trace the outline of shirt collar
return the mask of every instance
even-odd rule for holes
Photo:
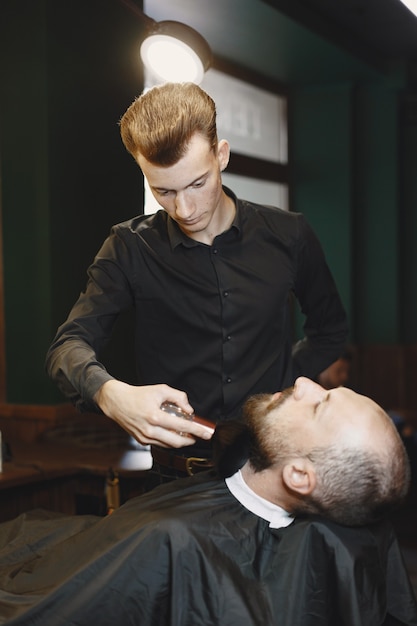
[[[230,477],[225,479],[226,484],[232,494],[243,506],[254,514],[269,522],[270,528],[278,528],[290,526],[294,518],[289,513],[279,506],[274,504],[258,495],[248,486],[244,480],[240,470]]]
[[[186,236],[181,230],[175,221],[167,215],[167,225],[168,235],[171,243],[172,249],[174,249],[181,244],[189,248],[201,245],[200,242],[194,240]],[[239,210],[239,201],[233,192],[227,187],[223,186],[224,192],[232,199],[235,204],[236,210],[234,219],[229,230],[234,229],[241,233],[241,218]]]

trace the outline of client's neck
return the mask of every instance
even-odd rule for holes
[[[261,471],[255,472],[249,461],[241,468],[241,473],[244,481],[252,491],[261,497],[287,510],[288,508],[288,502],[283,484],[282,483],[279,473],[276,469],[269,468]]]

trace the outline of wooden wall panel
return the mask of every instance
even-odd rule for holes
[[[404,348],[397,344],[373,344],[358,346],[358,377],[361,393],[369,396],[381,405],[386,410],[397,407],[407,407],[408,401],[406,396],[405,369]]]

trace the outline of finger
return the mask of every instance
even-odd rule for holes
[[[190,415],[184,412],[178,405],[166,401],[160,405],[161,410],[171,415],[193,422],[194,425],[198,425],[195,430],[190,424],[188,427],[180,426],[181,431],[187,432],[199,438],[206,439],[210,439],[214,432],[215,428],[215,424],[212,422],[194,414]],[[200,426],[202,426],[204,430],[201,430]]]
[[[188,414],[192,414],[194,412],[194,408],[192,406],[189,402],[187,394],[183,391],[164,385],[162,385],[162,394],[163,398],[160,402],[167,401],[176,405]]]
[[[160,426],[179,433],[187,434],[191,436],[206,440],[210,439],[214,433],[215,425],[208,421],[194,416],[184,417],[179,417],[161,410],[161,415],[159,415],[152,421],[156,426]]]
[[[145,443],[147,445],[155,445],[166,448],[180,448],[193,445],[196,441],[195,439],[187,434],[181,434],[163,429],[155,429],[154,437],[150,438],[141,436],[141,443]]]
[[[196,443],[196,439],[189,436],[184,436],[174,433],[174,437],[166,444],[165,439],[156,444],[160,447],[171,449],[183,448],[186,447],[191,446]]]
[[[154,415],[147,422],[135,423],[131,423],[130,434],[142,444],[147,445],[163,445],[166,447],[179,447],[195,443],[195,438],[192,431],[196,429],[196,425],[183,418],[176,417],[161,411],[160,414]],[[207,437],[204,428],[197,425],[197,432]],[[212,436],[209,432],[208,437]]]

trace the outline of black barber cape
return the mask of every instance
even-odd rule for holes
[[[128,502],[107,518],[89,516],[69,517],[38,512],[23,515],[0,525],[0,623],[16,626],[281,626],[344,626],[417,625],[416,605],[397,542],[389,523],[358,529],[339,526],[319,518],[298,519],[286,528],[271,530],[269,523],[245,509],[232,495],[224,482],[209,472],[188,479],[178,480]]]

